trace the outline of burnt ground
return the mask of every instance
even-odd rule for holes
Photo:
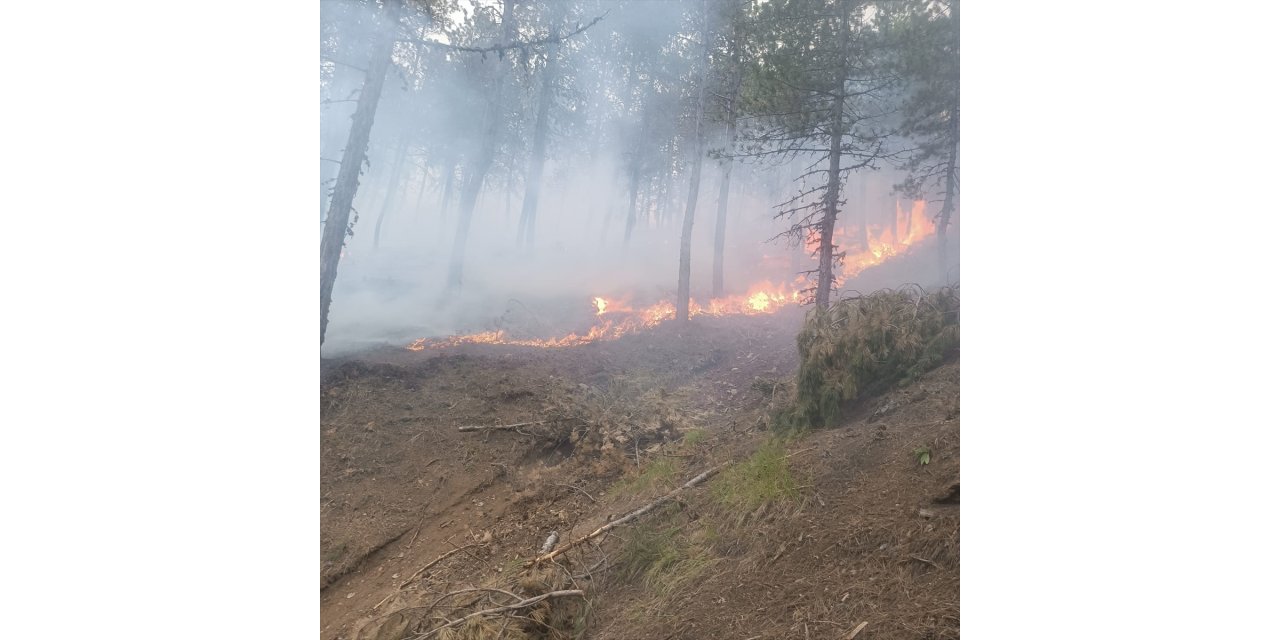
[[[334,639],[412,637],[412,629],[434,627],[427,614],[462,616],[425,608],[441,595],[468,587],[509,585],[553,529],[565,540],[587,533],[723,461],[742,462],[762,447],[784,447],[787,490],[749,507],[735,502],[734,477],[727,471],[631,527],[622,527],[562,558],[591,602],[578,624],[583,638],[843,638],[860,622],[868,623],[858,638],[951,638],[959,636],[959,505],[948,498],[959,477],[959,362],[950,362],[905,386],[857,404],[842,425],[773,444],[765,423],[773,402],[785,393],[798,361],[794,338],[803,316],[795,309],[768,316],[699,319],[682,333],[669,326],[607,342],[557,349],[471,345],[440,350],[383,349],[321,363],[321,638]],[[640,425],[632,431],[610,431],[591,441],[538,424],[517,430],[459,433],[457,426],[524,423],[565,415],[566,406],[611,425]],[[930,464],[919,464],[920,448],[929,448]],[[415,577],[417,571],[450,551],[449,556]]]

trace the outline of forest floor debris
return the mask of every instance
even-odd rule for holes
[[[756,428],[775,402],[771,393],[726,393],[757,388],[756,379],[789,380],[799,362],[794,340],[801,320],[799,313],[699,323],[682,334],[661,331],[569,349],[470,346],[424,354],[386,350],[324,364],[322,391],[322,639],[327,640],[403,640],[407,638],[696,638],[721,639],[804,637],[837,638],[863,627],[879,638],[958,638],[959,464],[958,363],[950,362],[849,412],[837,427],[786,440]],[[545,420],[519,429],[458,432],[457,425],[509,425]],[[719,474],[671,496],[681,485],[715,467]],[[910,453],[923,445],[933,452],[930,465],[920,466]],[[526,600],[560,591],[581,591],[583,595]],[[632,520],[610,526],[647,505],[654,505]],[[553,551],[539,553],[553,531]],[[889,402],[895,410],[872,415]]]

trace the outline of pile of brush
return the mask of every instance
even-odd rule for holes
[[[911,285],[895,290],[886,290],[839,300],[826,309],[811,311],[798,337],[801,360],[793,400],[780,410],[774,418],[775,427],[784,431],[834,425],[839,420],[842,408],[857,400],[883,391],[895,384],[907,382],[944,361],[959,350],[959,289],[948,287],[930,290]]]
[[[679,439],[681,433],[693,427],[680,410],[681,398],[672,397],[659,388],[650,388],[651,380],[635,381],[620,377],[613,380],[604,388],[581,387],[576,393],[550,394],[544,399],[542,413],[549,426],[546,432],[553,438],[567,442],[577,451],[600,455],[620,454],[625,457],[636,455],[637,451],[655,451],[659,444]]]
[[[527,569],[514,586],[471,587],[444,594],[425,606],[405,607],[394,613],[371,621],[356,633],[359,640],[567,640],[580,638],[585,631],[589,607],[584,591],[575,587],[563,569],[552,566]]]

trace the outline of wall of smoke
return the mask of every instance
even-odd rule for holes
[[[517,237],[547,47],[501,57],[399,43],[382,95],[354,208],[357,216],[340,265],[325,352],[334,353],[372,343],[398,344],[412,338],[486,329],[515,302],[589,306],[592,295],[629,296],[648,303],[675,294],[682,217],[689,187],[691,102],[687,85],[696,81],[692,62],[669,53],[695,29],[689,2],[564,2],[566,15],[549,18],[539,4],[518,3],[515,14],[521,40],[535,40],[606,14],[605,19],[561,46],[548,126],[546,160],[532,246],[520,246]],[[791,224],[776,217],[777,205],[801,187],[793,179],[809,159],[800,156],[788,162],[737,162],[733,165],[725,251],[726,291],[740,294],[759,280],[788,281],[813,265],[803,246],[776,237]],[[385,26],[377,3],[329,0],[321,3],[320,150],[320,223],[348,134],[374,31]],[[402,20],[400,30],[436,42],[491,43],[501,34],[499,1],[436,2],[431,13],[414,8]],[[445,285],[459,220],[458,201],[468,162],[479,153],[486,133],[486,116],[499,81],[504,83],[498,141],[466,238],[463,287],[451,293]],[[705,156],[693,240],[692,290],[696,300],[710,295],[713,240],[722,160]],[[893,219],[893,173],[852,174],[843,193],[871,219]],[[624,241],[635,149],[662,137],[674,146],[668,167],[657,157],[645,157],[644,184],[632,238]],[[724,150],[723,123],[710,103],[705,125],[709,153]]]

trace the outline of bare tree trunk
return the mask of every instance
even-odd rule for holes
[[[960,109],[959,96],[955,95],[949,116],[950,144],[947,164],[945,193],[943,205],[939,215],[939,223],[937,229],[941,276],[946,284],[948,264],[948,249],[946,231],[953,213],[957,188],[957,175]],[[953,85],[958,91],[959,83],[958,53],[959,49],[960,0],[953,0],[951,7],[951,16],[954,26],[955,50],[957,54],[956,67],[953,71],[956,76]]]
[[[847,54],[849,38],[848,19],[849,8],[846,1],[842,7],[841,16],[840,53],[842,57],[831,114],[831,122],[828,177],[824,215],[820,227],[820,238],[818,280],[815,295],[815,303],[819,310],[827,310],[834,281],[833,266],[834,245],[833,240],[834,228],[837,216],[841,184],[840,175],[843,135],[844,85],[846,76]]]
[[[724,160],[722,167],[714,243],[713,269],[712,280],[712,298],[722,297],[724,290],[723,266],[729,192],[732,166],[732,161]],[[733,125],[730,123],[730,140],[733,136]]]
[[[858,185],[857,207],[849,207],[847,214],[852,216],[858,226],[858,230],[854,235],[857,252],[868,252],[872,244],[872,233],[870,227],[870,220],[866,203],[866,197],[867,189],[866,180],[859,176]]]
[[[723,263],[729,192],[733,161],[729,158],[723,158],[721,180],[715,231],[712,280],[712,298],[723,297],[724,289]],[[736,102],[741,83],[741,77],[738,71],[739,58],[736,32],[733,37],[732,51],[733,77],[726,106],[726,129],[725,152],[729,153],[734,147],[736,140]]]
[[[355,112],[352,117],[353,123],[340,167],[323,232],[320,253],[320,315],[321,343],[323,345],[338,264],[349,228],[350,216],[359,181],[360,168],[366,154],[377,107],[386,73],[391,63],[391,57],[400,11],[400,0],[389,0],[384,6],[386,22],[381,36],[375,44]]]
[[[464,183],[458,210],[459,216],[446,285],[451,292],[461,289],[467,237],[478,197],[495,156],[499,136],[503,123],[505,76],[502,67],[502,56],[496,56],[498,68],[495,77],[495,94],[486,113],[486,133],[480,150]],[[503,30],[502,45],[511,42],[515,35],[513,11],[516,0],[503,0],[502,26]]]
[[[527,248],[532,248],[534,243],[537,211],[545,159],[548,123],[548,116],[554,93],[559,46],[552,44],[547,49],[547,61],[543,74],[541,90],[536,117],[534,135],[526,180],[526,185],[519,227],[518,245]]]
[[[504,188],[504,225],[509,225],[511,209],[511,196],[513,177],[513,169],[509,165]]]
[[[386,192],[375,226],[373,242],[373,247],[376,251],[380,245],[380,236],[383,223],[388,211],[397,203],[400,191],[399,186],[402,170],[408,146],[408,139],[403,137],[398,147],[388,184]]]
[[[340,169],[340,163],[336,160],[342,151],[342,144],[349,135],[349,127],[346,137],[338,126],[325,126],[322,132],[322,152],[320,166],[320,215],[322,219],[326,215],[333,186]],[[350,119],[351,110],[346,108],[346,101],[358,91],[359,74],[345,63],[336,66],[334,77],[326,97],[331,102],[322,108],[322,124],[338,119],[340,115]]]
[[[658,186],[653,193],[654,201],[653,217],[659,228],[667,228],[667,209],[671,209],[671,189],[668,188],[668,184],[671,183],[671,172],[665,170],[658,178]]]
[[[425,159],[422,168],[422,176],[415,202],[414,211],[421,211],[422,207],[422,201],[429,178],[429,169]]]
[[[449,158],[442,176],[445,182],[440,205],[440,216],[442,220],[447,219],[449,207],[451,203],[456,179],[457,163],[455,159]]]
[[[629,205],[624,234],[624,246],[629,245],[636,221],[637,205],[637,201],[640,189],[639,185],[640,175],[638,159],[632,167],[629,185]]]
[[[944,283],[947,277],[948,261],[948,251],[946,230],[953,212],[956,187],[956,169],[958,150],[958,110],[952,120],[952,128],[954,132],[948,158],[946,173],[946,185],[943,205],[939,215],[939,223],[937,229],[940,265],[941,273]]]
[[[676,307],[676,320],[681,323],[685,323],[689,320],[691,263],[691,241],[699,189],[704,147],[701,126],[704,113],[707,78],[707,59],[710,47],[708,5],[709,0],[703,0],[702,47],[699,68],[699,90],[693,131],[694,149],[689,188],[682,227],[680,250],[679,273]]]

